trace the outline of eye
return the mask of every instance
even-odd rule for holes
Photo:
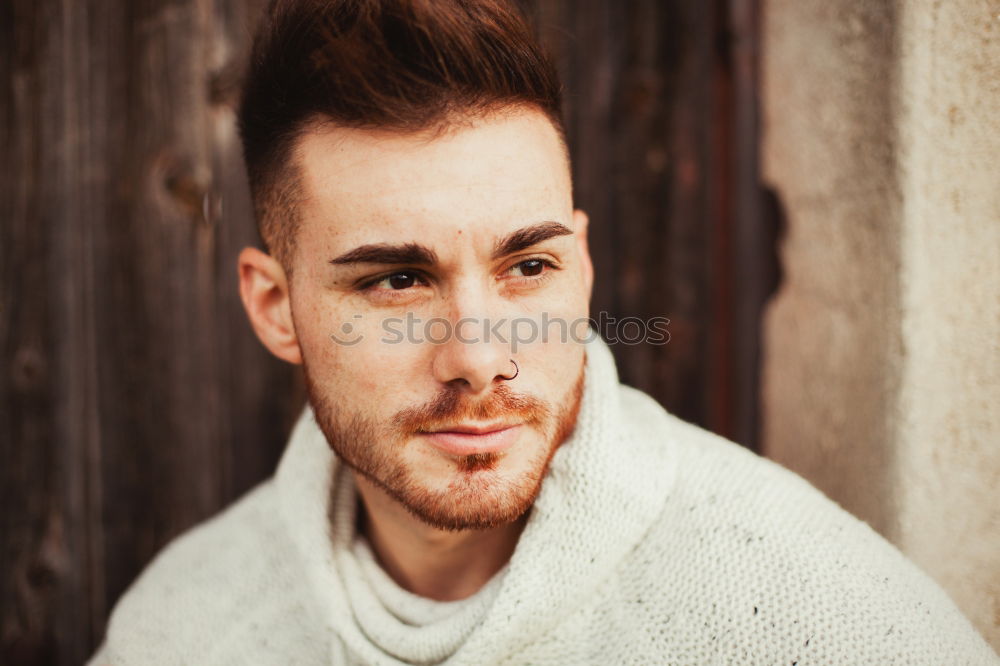
[[[367,288],[382,289],[392,291],[399,291],[423,284],[423,281],[417,273],[409,271],[401,271],[380,277],[364,286]]]
[[[553,266],[550,262],[540,259],[531,259],[521,262],[510,268],[511,273],[517,277],[533,277],[541,275],[547,268],[552,268]]]

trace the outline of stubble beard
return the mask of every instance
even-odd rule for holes
[[[505,384],[499,384],[485,401],[470,402],[459,388],[445,387],[434,400],[419,407],[405,409],[395,415],[389,426],[380,428],[375,421],[355,415],[342,424],[331,396],[325,396],[310,376],[307,365],[303,364],[307,391],[317,422],[332,449],[346,465],[383,490],[425,524],[444,530],[489,529],[514,522],[531,508],[539,492],[553,455],[572,433],[576,424],[584,387],[584,364],[569,391],[555,408],[535,397],[515,393]],[[508,416],[541,434],[543,443],[532,455],[526,470],[511,478],[498,470],[504,453],[474,454],[457,458],[458,474],[445,490],[429,489],[417,477],[419,470],[408,469],[401,450],[418,432],[430,430],[436,425],[466,420],[488,421]]]

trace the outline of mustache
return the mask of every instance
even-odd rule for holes
[[[537,424],[545,422],[551,415],[551,411],[544,401],[529,395],[515,394],[507,385],[499,385],[487,397],[477,400],[472,400],[458,387],[447,386],[432,400],[426,404],[401,410],[393,417],[393,425],[406,432],[426,432],[461,420],[490,421],[513,416],[526,423]]]

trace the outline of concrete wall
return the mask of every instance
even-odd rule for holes
[[[765,317],[764,451],[808,478],[830,496],[878,529],[942,584],[995,648],[1000,649],[1000,40],[1000,4],[992,0],[868,0],[764,0],[763,31],[764,172],[784,204],[788,229],[781,248],[785,280]]]

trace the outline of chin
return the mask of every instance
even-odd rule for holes
[[[436,528],[450,530],[488,529],[512,523],[526,514],[535,501],[552,455],[551,451],[540,451],[532,458],[516,460],[510,454],[465,456],[453,459],[450,463],[451,468],[443,478],[432,479],[412,470],[402,478],[386,483],[372,479],[420,520]]]

